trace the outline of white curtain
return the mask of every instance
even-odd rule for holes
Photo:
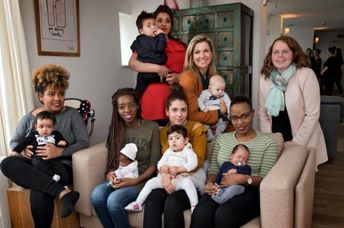
[[[18,120],[26,113],[33,108],[33,101],[31,79],[29,67],[23,26],[20,13],[19,0],[0,0],[0,125],[1,129],[0,134],[0,155],[6,155],[9,151],[9,142],[12,136],[13,137]]]

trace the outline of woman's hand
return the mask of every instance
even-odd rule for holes
[[[176,176],[181,173],[186,172],[188,171],[184,168],[186,167],[180,166],[172,166],[169,168],[169,172],[172,176]]]
[[[106,175],[106,180],[108,181],[115,182],[116,178],[115,172],[113,171],[109,171]]]
[[[164,165],[162,166],[161,166],[159,171],[161,172],[159,173],[168,173],[169,174],[170,173],[169,168],[169,166],[168,165]]]
[[[170,194],[176,190],[174,185],[171,182],[172,177],[171,174],[167,173],[160,173],[161,177],[161,183],[164,188],[166,191],[166,192]]]
[[[9,156],[18,156],[19,155],[18,152],[14,151],[13,151],[9,153]]]
[[[33,146],[31,145],[28,146],[23,150],[21,154],[22,154],[22,156],[26,158],[31,159],[31,157],[33,154],[32,150]]]
[[[217,194],[219,190],[219,186],[216,184],[212,182],[207,182],[207,184],[205,186],[204,190],[207,194],[212,195],[213,195]]]
[[[116,181],[113,181],[112,188],[116,189],[125,187],[130,186],[132,186],[138,184],[138,180],[137,182],[136,178],[122,178]]]
[[[227,187],[232,185],[245,183],[246,179],[246,175],[236,173],[232,173],[232,174],[228,172],[224,173],[221,182],[220,187]]]
[[[166,77],[166,81],[167,80],[168,72],[169,71],[168,68],[167,68],[163,65],[157,65],[158,67],[157,73],[158,73],[160,77]]]
[[[43,160],[47,160],[59,157],[62,155],[63,149],[64,148],[60,148],[53,144],[48,143],[44,146],[38,146],[36,152],[38,156],[41,156]]]
[[[179,74],[175,73],[168,73],[166,77],[166,81],[170,84],[175,83],[173,82],[178,82],[179,78]]]

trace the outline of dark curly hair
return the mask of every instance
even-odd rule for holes
[[[182,125],[172,125],[168,128],[167,132],[167,136],[171,135],[171,134],[176,132],[177,133],[181,135],[185,138],[188,137],[188,132],[186,128]]]
[[[118,112],[118,100],[120,97],[128,95],[134,98],[134,100],[138,107],[136,118],[141,119],[141,109],[139,100],[138,96],[133,88],[121,88],[116,91],[112,96],[112,103],[113,109],[112,114],[111,123],[109,127],[109,132],[106,143],[106,147],[108,151],[107,169],[106,173],[114,168],[118,167],[118,163],[117,158],[119,154],[121,149],[125,143],[125,124],[123,120],[120,116]]]
[[[274,40],[272,44],[269,49],[268,53],[265,58],[263,66],[261,70],[261,74],[263,74],[265,78],[269,78],[270,73],[273,71],[274,67],[272,61],[272,50],[274,46],[277,41],[281,41],[287,44],[288,48],[289,47],[293,54],[293,59],[292,61],[295,65],[297,69],[304,67],[308,67],[309,63],[306,55],[296,40],[292,37],[283,35]]]
[[[143,28],[143,22],[148,19],[154,19],[154,18],[152,13],[147,13],[146,11],[142,11],[138,16],[136,20],[136,25],[139,30]]]

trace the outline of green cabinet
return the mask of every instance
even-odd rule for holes
[[[235,3],[231,4],[217,5],[197,8],[177,10],[174,15],[174,26],[173,35],[179,38],[187,44],[197,34],[206,34],[213,39],[216,51],[215,55],[216,59],[216,65],[220,75],[224,77],[226,81],[226,90],[230,97],[241,94],[251,97],[252,61],[252,41],[253,19],[253,10],[240,3]]]

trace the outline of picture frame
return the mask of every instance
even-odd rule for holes
[[[49,56],[69,56],[80,57],[80,40],[79,17],[79,0],[34,0],[35,6],[36,33],[37,35],[37,45],[38,55]]]

